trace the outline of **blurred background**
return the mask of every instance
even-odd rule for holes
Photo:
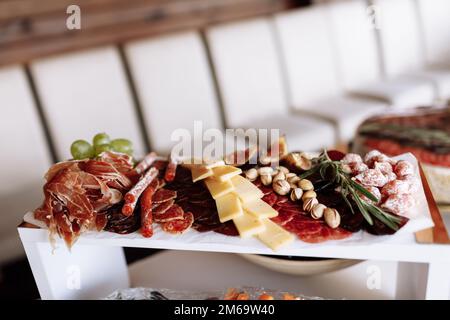
[[[194,121],[201,120],[204,128],[277,128],[287,135],[290,150],[318,150],[324,147],[334,147],[347,150],[349,145],[360,150],[374,145],[365,144],[365,138],[378,143],[381,138],[400,142],[411,127],[432,128],[447,135],[435,149],[424,143],[422,134],[408,142],[411,148],[406,149],[424,157],[419,159],[439,168],[428,174],[443,183],[449,179],[450,155],[447,105],[450,96],[450,0],[444,0],[198,0],[0,0],[0,151],[0,210],[2,217],[0,225],[0,263],[2,267],[2,288],[11,288],[13,283],[32,281],[16,228],[21,222],[24,213],[38,207],[42,198],[43,177],[50,164],[70,157],[70,144],[77,139],[90,140],[95,133],[106,132],[112,136],[131,139],[137,156],[153,150],[165,155],[171,148],[170,134],[177,128],[192,129]],[[371,116],[390,114],[413,117],[400,139],[397,132],[379,138],[375,132],[383,132],[383,126],[369,133],[359,126]],[[441,202],[446,202],[447,189],[431,183],[434,191],[440,189]],[[130,261],[142,254],[136,250],[128,252]],[[24,289],[32,296],[37,293],[32,286]],[[434,106],[430,112],[415,108]]]

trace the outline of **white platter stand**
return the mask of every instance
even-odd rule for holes
[[[277,281],[258,282],[258,273],[264,272],[260,268],[252,264],[253,272],[248,269],[249,262],[226,252],[241,253],[290,255],[309,257],[338,258],[377,261],[381,263],[390,261],[396,263],[396,267],[384,271],[380,270],[380,277],[396,283],[395,293],[386,296],[392,298],[449,299],[450,291],[450,245],[428,244],[419,244],[415,241],[414,232],[433,226],[423,188],[417,194],[416,218],[411,220],[395,235],[378,237],[359,232],[348,239],[312,245],[296,240],[288,247],[274,253],[255,239],[241,239],[237,237],[228,237],[213,232],[199,233],[193,229],[181,235],[174,236],[163,232],[156,225],[153,238],[143,238],[138,232],[126,235],[120,235],[108,232],[87,232],[82,235],[70,252],[59,238],[54,248],[50,245],[45,224],[34,219],[33,213],[27,213],[23,220],[41,228],[18,227],[18,230],[42,299],[96,299],[104,297],[115,290],[132,286],[150,286],[156,289],[156,284],[143,281],[141,277],[134,277],[132,272],[147,274],[154,279],[166,279],[158,286],[173,289],[163,284],[174,284],[170,279],[184,277],[198,284],[204,283],[203,287],[187,286],[193,289],[208,288],[205,278],[218,279],[217,284],[223,285],[219,289],[229,286],[243,285],[264,286],[271,289],[290,290],[303,293],[304,287],[292,275],[281,282],[281,275],[273,272],[263,279],[272,279]],[[148,258],[148,267],[131,266],[133,279],[140,279],[130,282],[129,272],[122,247],[134,247],[179,250],[183,251],[170,251]],[[344,288],[352,287],[352,282],[361,277],[361,269],[358,274],[349,274],[334,284]],[[315,295],[329,297],[330,287],[318,280],[322,291],[311,291]],[[377,268],[368,268],[364,274],[368,281],[366,287],[370,289],[370,282],[376,274]],[[234,261],[233,267],[234,273],[230,274],[225,261]],[[347,295],[341,297],[366,298],[375,296],[362,294],[357,296]],[[171,264],[166,266],[159,263],[165,256]],[[186,264],[191,264],[192,272],[188,273],[185,269]],[[299,288],[292,288],[293,283],[299,284]],[[175,271],[171,273],[167,271],[174,267]],[[193,266],[193,261],[202,262]]]
[[[145,283],[141,281],[130,282],[128,269],[123,252],[123,245],[120,241],[95,239],[81,237],[70,253],[62,242],[58,241],[58,248],[53,251],[48,239],[48,231],[44,229],[18,228],[35,279],[42,299],[91,299],[102,298],[116,289],[143,285],[156,287],[156,283]],[[372,263],[376,266],[381,263],[380,276],[396,281],[396,290],[392,298],[449,299],[450,289],[450,245],[418,244],[412,235],[393,241],[387,241],[370,245],[324,245],[301,250],[303,256],[341,258],[377,261]],[[292,280],[299,277],[287,276],[264,270],[241,259],[237,255],[186,251],[167,251],[151,257],[146,267],[132,266],[139,269],[139,277],[134,270],[134,277],[142,278],[147,272],[150,278],[159,280],[158,285],[174,288],[174,279],[189,279],[199,284],[205,284],[205,278],[217,279],[217,285],[228,283],[228,286],[245,285],[262,285],[276,289],[288,289],[292,287]],[[370,281],[371,272],[370,263],[365,272],[359,267],[359,275],[349,275],[341,280],[340,286],[343,290],[352,285],[352,281]],[[383,272],[383,266],[388,261],[399,262],[394,269],[387,267],[389,271]],[[329,296],[327,288],[322,281],[322,293],[314,291],[316,295]],[[171,264],[166,266],[158,261],[157,256],[168,258]],[[271,277],[261,277],[261,272],[269,273]],[[229,267],[230,261],[234,261],[231,275]],[[297,291],[301,290],[302,286],[297,279]],[[272,279],[271,281],[259,282],[255,279]],[[392,278],[390,272],[395,272],[396,276]],[[191,266],[192,273],[186,265]],[[362,299],[369,296],[360,295]],[[290,286],[284,288],[283,283]],[[196,261],[195,268],[191,265]],[[228,279],[224,274],[230,274]],[[350,268],[358,268],[358,265]]]

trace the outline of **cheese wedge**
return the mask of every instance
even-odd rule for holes
[[[191,169],[192,181],[195,182],[202,180],[213,175],[213,171],[201,165],[196,165],[198,166],[192,166]]]
[[[222,160],[207,160],[205,164],[204,165],[206,168],[211,169],[221,166],[225,166],[225,162]]]
[[[250,181],[242,176],[238,175],[231,178],[231,182],[234,187],[234,193],[237,194],[243,203],[250,202],[261,198],[264,196],[263,192]]]
[[[215,180],[216,179],[220,181],[230,180],[233,177],[238,175],[242,173],[242,170],[238,168],[231,166],[219,166],[212,169]]]
[[[268,204],[264,201],[260,199],[259,199],[254,200],[249,202],[245,202],[242,204],[244,209],[250,214],[257,218],[261,219],[268,218],[272,218],[278,216],[278,212],[274,209]]]
[[[238,197],[232,193],[228,193],[216,199],[216,204],[218,212],[220,222],[225,222],[236,218],[242,215],[243,211],[241,203]]]
[[[275,251],[284,246],[289,244],[294,241],[294,236],[290,233],[279,226],[275,223],[268,219],[263,219],[261,222],[265,225],[265,230],[257,235],[257,238],[266,245]]]
[[[234,186],[231,182],[227,180],[222,182],[217,180],[210,177],[210,178],[205,179],[205,183],[210,193],[214,199],[216,199],[234,190]]]
[[[186,168],[191,169],[196,166],[203,166],[209,169],[220,166],[224,166],[225,162],[222,160],[207,160],[203,161],[202,159],[198,158],[194,158],[186,160],[185,161],[181,163],[181,166]]]
[[[259,234],[265,230],[265,226],[263,222],[259,219],[251,215],[244,211],[244,213],[240,216],[233,219],[233,221],[239,233],[241,238],[246,238]]]

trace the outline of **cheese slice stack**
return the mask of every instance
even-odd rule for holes
[[[209,191],[216,202],[219,218],[222,223],[232,220],[242,238],[246,238],[255,236],[262,242],[272,249],[276,250],[283,246],[293,241],[294,237],[288,232],[269,219],[277,216],[278,212],[261,199],[264,195],[262,191],[246,178],[240,175],[242,173],[241,169],[231,166],[218,164],[209,168],[207,165],[191,166],[193,181],[198,181],[203,179]]]
[[[289,244],[294,241],[294,236],[272,221],[268,219],[264,219],[263,222],[265,226],[265,230],[257,235],[257,238],[273,250],[276,251],[281,247]]]

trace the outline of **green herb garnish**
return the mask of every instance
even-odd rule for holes
[[[371,200],[376,202],[378,200],[375,196],[362,186],[356,182],[352,180],[350,175],[343,170],[340,161],[334,161],[330,159],[326,150],[324,150],[322,154],[313,160],[313,167],[309,170],[299,175],[301,179],[308,177],[318,172],[322,180],[327,182],[327,186],[334,184],[340,187],[340,193],[344,200],[351,210],[354,215],[355,212],[353,206],[348,198],[350,196],[365,219],[370,225],[373,225],[373,221],[372,217],[374,217],[387,226],[395,231],[398,230],[402,219],[384,211],[375,205],[364,200],[361,196],[361,194]]]

